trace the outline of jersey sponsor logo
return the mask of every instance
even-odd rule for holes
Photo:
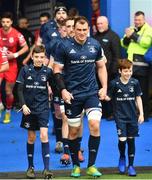
[[[55,33],[54,31],[51,35],[52,37],[56,37],[57,35],[56,31]]]
[[[122,133],[121,129],[118,129],[117,132],[118,135],[121,135]]]
[[[130,92],[134,92],[134,87],[130,87],[129,90]]]
[[[102,107],[101,101],[100,103],[99,101],[98,107]]]
[[[32,80],[32,77],[30,76],[27,77],[28,80]]]
[[[88,56],[84,56],[84,55],[79,58],[83,60],[88,58],[86,57]]]
[[[37,86],[39,85],[39,82],[34,82],[34,85]]]
[[[70,49],[72,50],[68,53],[72,54],[75,54],[77,52],[73,49]]]
[[[41,75],[41,80],[45,82],[46,80],[46,76],[45,75]]]
[[[89,48],[89,52],[94,53],[96,52],[96,50],[94,46],[90,46]]]
[[[71,115],[72,115],[72,113],[70,109],[67,109],[66,112],[66,114]]]
[[[24,36],[21,34],[19,34],[18,37],[20,42],[24,41]]]
[[[125,97],[126,97],[130,96],[127,94],[122,95]]]
[[[58,103],[60,99],[58,98],[60,97],[55,96],[54,98],[54,102]]]
[[[119,88],[117,92],[121,93],[123,91],[120,89]]]
[[[26,122],[25,121],[24,125],[27,129],[28,128],[30,127],[30,123]]]
[[[14,38],[12,37],[9,38],[9,43],[13,43],[14,42]]]

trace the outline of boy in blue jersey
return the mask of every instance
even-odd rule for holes
[[[26,66],[23,67],[20,72],[17,80],[18,86],[18,92],[19,98],[23,113],[21,125],[21,127],[27,129],[28,131],[27,151],[28,163],[27,178],[35,178],[34,165],[33,161],[34,151],[34,144],[36,137],[36,130],[40,130],[40,137],[42,145],[42,154],[44,165],[44,170],[43,172],[44,178],[51,178],[52,174],[49,168],[50,151],[49,144],[48,136],[49,116],[49,110],[48,91],[47,82],[51,83],[52,77],[52,70],[47,67],[43,65],[43,63],[46,57],[45,56],[45,50],[44,46],[40,45],[41,46],[35,46],[32,52],[32,54],[33,64]]]
[[[120,77],[117,78],[111,81],[111,82],[108,93],[108,97],[106,97],[106,100],[110,100],[112,98],[114,110],[114,116],[116,124],[118,136],[119,140],[118,145],[120,155],[118,167],[119,171],[121,174],[125,173],[126,169],[126,159],[125,155],[126,141],[128,145],[128,175],[131,176],[136,176],[136,172],[134,166],[133,167],[135,152],[135,137],[138,136],[138,123],[140,124],[144,122],[143,108],[141,96],[142,94],[140,86],[138,80],[131,77],[133,72],[133,63],[126,59],[123,59],[119,61],[119,69]]]
[[[71,154],[73,165],[73,169],[71,175],[73,177],[79,177],[81,172],[80,168],[80,164],[78,158],[79,143],[78,136],[80,130],[81,124],[81,114],[84,109],[88,118],[90,133],[89,141],[88,145],[89,153],[88,167],[86,172],[89,175],[97,177],[101,176],[101,174],[95,166],[95,163],[100,142],[100,122],[102,113],[101,112],[101,104],[99,98],[103,99],[106,97],[107,85],[107,73],[103,56],[103,53],[100,44],[94,39],[88,37],[89,27],[88,20],[84,17],[80,16],[75,19],[74,26],[74,30],[75,34],[74,38],[68,38],[63,41],[63,43],[60,43],[56,53],[54,68],[54,72],[56,81],[60,90],[60,92],[65,103],[65,112],[67,116],[68,120],[69,130],[69,146]],[[97,68],[98,74],[102,87],[99,91],[95,74],[96,66]],[[62,72],[64,68],[64,80],[62,74]]]

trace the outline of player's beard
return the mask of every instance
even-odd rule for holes
[[[10,27],[6,26],[3,26],[3,30],[5,31],[9,31]]]
[[[62,24],[62,21],[63,23],[65,19],[63,18],[61,18],[57,20],[58,25],[59,24]]]

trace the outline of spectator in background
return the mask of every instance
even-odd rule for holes
[[[27,64],[30,58],[30,57],[27,56],[30,54],[30,50],[32,46],[33,46],[35,41],[35,37],[34,36],[30,30],[28,30],[29,24],[29,22],[27,18],[25,17],[20,17],[18,20],[18,24],[17,29],[24,37],[29,48],[29,51],[24,54],[17,59],[18,66],[18,70],[20,70],[23,65]]]
[[[42,25],[48,22],[50,18],[50,14],[47,12],[43,12],[45,13],[41,13],[39,17],[40,26],[41,28],[41,24]],[[35,44],[39,45],[40,43],[41,45],[42,41],[40,37],[40,28],[36,30],[35,30],[34,34],[35,38]]]
[[[121,47],[120,43],[120,39],[117,33],[110,29],[109,24],[107,17],[103,16],[99,16],[97,19],[96,26],[97,24],[97,32],[94,37],[94,38],[100,42],[102,48],[103,48],[105,56],[107,60],[106,64],[108,75],[108,82],[109,82],[116,77],[117,71],[117,67],[118,59],[119,59],[121,55],[120,51]],[[112,106],[111,102],[103,102],[103,117],[109,119],[110,119],[113,117]]]
[[[6,99],[6,112],[4,118],[3,123],[9,123],[11,120],[10,116],[11,114],[11,110],[14,100],[13,89],[15,84],[18,71],[17,62],[16,58],[17,58],[23,54],[28,51],[28,46],[22,34],[12,27],[13,21],[13,15],[9,12],[5,12],[2,16],[1,20],[2,28],[0,28],[0,46],[2,47],[6,47],[7,49],[7,57],[9,61],[9,70],[6,72],[0,73],[0,86],[4,78],[6,81],[5,87]],[[1,106],[0,107],[2,107],[2,103],[1,94],[0,92],[0,102]],[[20,46],[21,48],[21,49],[17,51],[17,50]]]
[[[70,8],[68,12],[68,16],[74,18],[75,18],[79,16],[79,12],[78,9],[74,8]]]
[[[139,80],[143,94],[142,97],[143,102],[144,114],[145,121],[148,121],[149,113],[149,75],[150,68],[149,64],[144,61],[144,55],[145,53],[152,44],[152,29],[149,24],[145,21],[145,16],[144,12],[140,11],[137,11],[134,15],[134,26],[133,26],[126,28],[124,37],[122,38],[121,42],[123,47],[127,50],[128,58],[129,60],[133,62],[133,77],[134,77]]]
[[[18,20],[18,26],[16,28],[24,37],[28,46],[29,50],[25,53],[18,57],[17,59],[18,73],[22,67],[27,64],[31,63],[31,54],[30,50],[34,44],[35,40],[35,38],[31,31],[29,29],[28,31],[29,23],[29,22],[27,18],[25,17],[20,17]],[[15,86],[13,90],[14,98],[14,109],[18,110],[19,106],[19,102],[17,92],[17,84],[15,84]]]
[[[92,30],[93,36],[97,31],[96,22],[98,15],[99,17],[101,13],[100,10],[100,0],[91,0],[92,14],[91,20]]]

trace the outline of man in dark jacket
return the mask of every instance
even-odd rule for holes
[[[105,56],[107,60],[106,67],[107,67],[108,77],[108,82],[110,82],[110,80],[114,79],[117,73],[117,61],[120,57],[120,47],[121,47],[120,43],[120,39],[118,35],[113,31],[110,29],[109,24],[107,17],[103,16],[99,16],[97,19],[97,32],[94,37],[96,39],[99,41],[104,51]],[[107,102],[103,103],[103,117],[110,119],[112,115],[112,107],[111,103]]]

